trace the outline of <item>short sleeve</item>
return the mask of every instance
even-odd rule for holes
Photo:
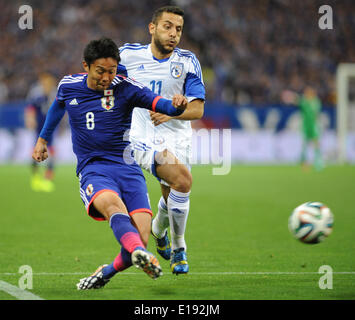
[[[203,78],[200,64],[195,55],[194,55],[190,58],[189,62],[188,69],[184,85],[184,95],[188,98],[189,102],[195,99],[200,99],[205,100],[205,87],[203,82]]]

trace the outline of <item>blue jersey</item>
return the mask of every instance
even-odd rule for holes
[[[26,108],[31,109],[35,112],[37,128],[36,129],[38,134],[41,130],[43,126],[45,121],[46,115],[56,93],[54,89],[48,96],[44,91],[40,84],[36,84],[35,86],[31,88],[27,97],[29,104]]]
[[[55,96],[55,87],[51,92],[50,94],[46,94],[43,88],[39,83],[37,84],[31,88],[28,94],[27,99],[30,105],[34,107],[36,109],[36,113],[40,115],[43,118],[45,118],[52,101]],[[43,121],[42,126],[44,122],[45,121]]]
[[[72,136],[73,150],[77,158],[77,175],[90,160],[103,159],[121,163],[128,160],[123,158],[125,151],[129,150],[128,130],[131,123],[132,111],[134,107],[141,107],[170,114],[181,113],[171,105],[171,101],[164,99],[134,80],[120,76],[116,76],[108,89],[103,91],[97,91],[87,87],[87,74],[74,74],[65,77],[59,82],[56,100],[49,111],[44,128],[39,135],[47,141],[54,129],[64,114],[64,110],[68,112]],[[130,164],[134,162],[131,157]],[[62,110],[58,111],[58,105]]]

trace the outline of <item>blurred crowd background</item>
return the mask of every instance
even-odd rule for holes
[[[278,103],[282,89],[291,89],[299,91],[307,84],[315,86],[323,103],[335,104],[335,71],[339,62],[355,62],[355,0],[327,1],[333,10],[333,30],[321,30],[318,25],[319,16],[318,9],[325,1],[261,0],[189,0],[162,1],[158,0],[142,0],[138,1],[126,0],[74,0],[46,1],[42,0],[14,1],[0,0],[0,103],[25,98],[38,73],[42,71],[50,71],[59,79],[65,74],[81,72],[82,51],[87,42],[104,35],[112,38],[120,45],[129,42],[146,43],[150,41],[147,27],[155,8],[168,4],[180,5],[186,12],[183,38],[180,47],[189,49],[197,55],[203,68],[205,81],[207,88],[207,101],[221,101],[234,104],[255,103],[253,104]],[[18,25],[19,15],[18,8],[24,4],[30,5],[33,9],[33,30],[21,30]]]
[[[337,156],[336,122],[337,105],[335,76],[338,64],[344,62],[355,62],[355,0],[310,0],[304,1],[282,0],[102,0],[65,0],[57,1],[35,0],[0,0],[0,163],[28,161],[36,133],[28,124],[28,108],[32,96],[38,88],[39,75],[46,71],[54,75],[56,84],[65,75],[83,71],[81,63],[84,46],[91,40],[105,36],[114,39],[118,46],[128,43],[150,43],[148,27],[155,9],[165,5],[178,5],[185,10],[185,26],[179,47],[193,51],[201,62],[206,90],[205,114],[202,120],[193,122],[194,128],[232,129],[232,160],[239,162],[297,162],[301,151],[302,139],[300,132],[302,120],[299,108],[282,100],[283,93],[290,90],[300,93],[307,86],[312,86],[317,92],[322,104],[319,119],[322,133],[321,148],[325,158],[332,162]],[[56,145],[61,150],[55,154],[64,161],[72,161],[72,156],[67,121],[62,121]],[[355,163],[355,108],[351,107],[348,114],[349,129],[353,132],[347,137],[351,152],[348,156],[348,160]],[[33,29],[22,30],[19,26],[19,19],[24,15],[18,12],[21,5],[29,5],[33,10]],[[322,5],[330,5],[333,15],[333,29],[320,29],[319,21],[323,14],[318,11]],[[350,83],[350,99],[355,107],[355,81]]]

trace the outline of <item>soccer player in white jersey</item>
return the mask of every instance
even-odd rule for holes
[[[169,99],[175,94],[182,94],[187,97],[189,104],[181,116],[172,117],[146,110],[136,108],[133,112],[130,136],[136,162],[143,168],[155,176],[160,181],[162,194],[158,206],[158,211],[152,223],[152,233],[156,241],[158,254],[170,262],[171,269],[174,274],[186,274],[189,270],[186,253],[187,247],[184,237],[190,204],[189,197],[192,184],[192,178],[190,167],[192,131],[190,120],[200,119],[203,115],[204,109],[205,93],[200,64],[195,55],[190,51],[177,48],[182,34],[184,21],[184,11],[177,6],[168,6],[157,9],[148,28],[151,35],[151,43],[147,45],[135,44],[126,44],[120,48],[121,62],[118,73],[124,74],[142,83],[156,93]],[[170,225],[171,244],[167,231]]]

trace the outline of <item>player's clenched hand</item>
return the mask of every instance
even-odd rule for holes
[[[173,117],[160,113],[151,111],[148,112],[150,112],[150,116],[152,123],[156,126],[168,121]]]
[[[32,155],[32,157],[35,161],[40,162],[46,160],[48,157],[47,141],[39,137],[35,146]]]
[[[172,105],[177,108],[180,109],[185,110],[187,106],[188,103],[187,98],[180,94],[175,94],[172,99]]]

